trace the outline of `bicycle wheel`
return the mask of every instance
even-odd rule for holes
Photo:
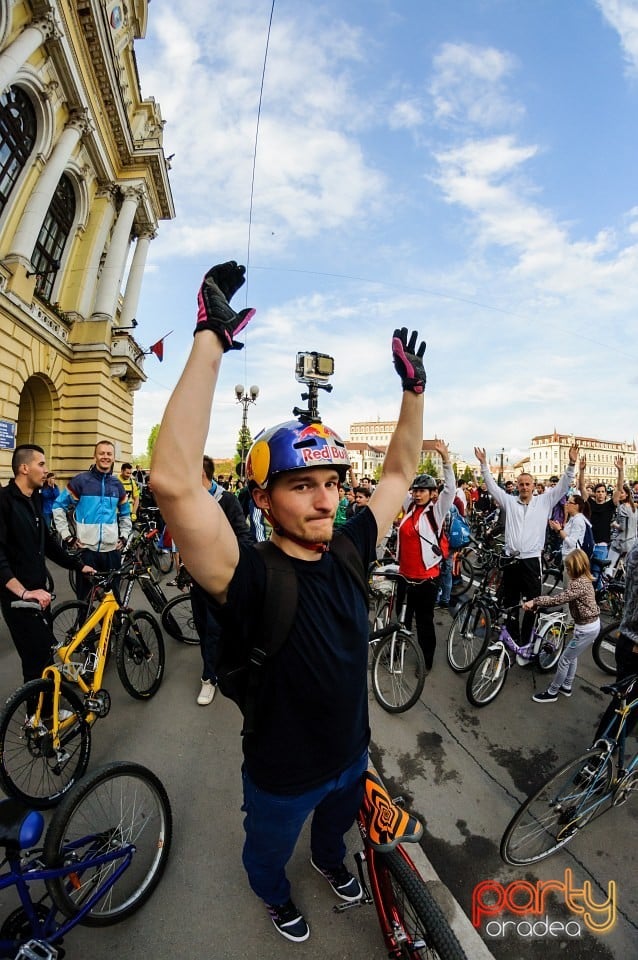
[[[488,651],[477,660],[470,673],[466,685],[466,692],[467,698],[471,704],[477,707],[482,707],[493,701],[500,692],[506,680],[509,664],[506,656],[499,645],[498,649]]]
[[[505,829],[500,846],[501,857],[509,864],[518,865],[534,863],[547,857],[565,845],[581,829],[589,822],[601,805],[601,800],[608,793],[612,776],[612,759],[609,753],[599,748],[592,748],[580,756],[571,760],[553,774],[541,788],[524,802]]]
[[[487,646],[491,630],[491,622],[489,612],[483,604],[472,601],[466,601],[459,609],[453,619],[448,633],[447,650],[447,659],[450,666],[456,673],[463,673],[469,670]]]
[[[176,596],[166,604],[161,615],[162,626],[171,637],[186,644],[199,644],[199,638],[195,627],[190,598],[190,593]]]
[[[87,619],[89,611],[89,607],[87,603],[79,601],[70,601],[55,606],[52,610],[52,628],[56,645],[67,645]]]
[[[416,703],[423,689],[426,670],[422,650],[407,632],[400,630],[378,642],[373,655],[372,670],[372,687],[375,698],[383,709],[391,713],[399,713],[407,710]]]
[[[45,568],[46,573],[45,588],[49,593],[54,593],[55,589],[55,586],[53,578],[48,568]]]
[[[61,723],[59,752],[54,749],[49,721],[44,718],[36,729],[27,719],[34,713],[39,700],[42,713],[46,713],[46,704],[52,705],[53,680],[40,679],[31,681],[13,693],[6,703],[0,719],[0,783],[7,794],[35,807],[42,809],[54,806],[84,773],[88,765],[91,741],[91,731],[84,719],[84,706],[75,691],[66,683],[61,684],[59,707],[70,715]]]
[[[375,853],[374,860],[376,878],[379,886],[380,906],[386,916],[384,926],[392,935],[394,950],[390,956],[404,958],[430,960],[467,960],[466,955],[443,913],[414,866],[402,849],[395,849],[383,854]]]
[[[459,579],[453,583],[451,588],[450,597],[455,600],[459,600],[463,596],[472,588],[476,574],[473,564],[467,556],[462,556],[460,564]]]
[[[114,762],[97,769],[75,786],[56,810],[46,834],[43,854],[46,867],[73,866],[70,874],[45,881],[48,891],[56,906],[69,918],[75,916],[89,899],[100,893],[96,902],[80,921],[87,926],[105,926],[120,921],[137,911],[150,897],[160,880],[166,865],[172,838],[172,814],[167,794],[161,782],[151,771],[136,763]],[[104,856],[114,856],[110,861],[85,866],[81,863]],[[131,858],[127,867],[117,879],[114,873]]]
[[[556,665],[562,654],[564,648],[566,636],[566,627],[563,620],[557,620],[555,621],[549,621],[540,634],[541,638],[537,656],[537,660],[539,669],[543,673],[551,671]]]
[[[161,631],[154,617],[146,611],[134,611],[126,618],[124,635],[118,634],[116,641],[116,663],[119,677],[127,693],[137,699],[146,699],[152,697],[158,690],[162,679],[165,660],[165,650]]]
[[[592,649],[593,658],[596,664],[603,672],[615,676],[616,674],[616,663],[615,656],[616,644],[620,633],[619,629],[620,621],[618,620],[611,623],[602,630],[594,642]]]
[[[70,586],[74,594],[78,594],[78,587],[81,579],[83,575],[76,569],[68,569],[68,578]]]

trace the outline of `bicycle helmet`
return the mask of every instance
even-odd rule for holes
[[[417,476],[411,485],[410,489],[434,490],[438,488],[437,480],[433,476],[426,474],[422,474]]]
[[[350,463],[345,443],[332,429],[321,423],[292,420],[265,430],[258,434],[248,453],[246,464],[246,476],[249,486],[266,489],[271,480],[280,473],[312,467],[333,467],[338,471],[340,480],[344,480]]]

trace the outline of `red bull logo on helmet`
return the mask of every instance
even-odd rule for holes
[[[340,447],[330,444],[325,444],[320,447],[304,448],[301,451],[305,465],[320,465],[323,460],[332,463],[336,461],[342,461],[345,463],[349,463],[347,451],[344,447]]]

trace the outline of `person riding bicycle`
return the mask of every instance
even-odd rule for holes
[[[311,832],[311,862],[341,899],[361,899],[360,882],[344,867],[344,835],[354,822],[362,796],[362,774],[366,768],[369,737],[367,682],[368,636],[368,605],[356,577],[330,550],[339,486],[349,466],[347,448],[335,431],[311,418],[299,418],[260,433],[247,456],[246,472],[253,499],[273,525],[272,542],[292,561],[298,584],[298,602],[288,640],[266,664],[259,711],[253,732],[243,738],[244,826],[246,832],[243,860],[252,890],[263,900],[280,935],[299,942],[309,938],[308,924],[292,900],[285,869],[306,819],[314,811]],[[233,261],[212,268],[205,277],[198,296],[198,314],[193,347],[181,378],[168,403],[154,449],[152,472],[156,497],[193,576],[206,592],[225,623],[250,650],[261,631],[266,569],[262,553],[253,545],[239,543],[219,506],[198,482],[202,452],[209,426],[210,410],[224,353],[241,347],[236,338],[255,311],[234,311],[227,303],[243,283],[245,269]],[[397,427],[388,447],[383,472],[372,500],[341,528],[366,566],[374,558],[377,541],[392,524],[407,491],[423,441],[424,345],[405,329],[395,331],[392,341],[393,360],[404,390]]]
[[[539,495],[534,495],[534,479],[529,473],[521,473],[517,479],[518,495],[507,495],[494,480],[489,469],[485,450],[477,447],[473,450],[481,466],[482,475],[490,494],[505,514],[505,552],[510,556],[515,555],[517,559],[504,569],[503,590],[503,605],[514,609],[522,598],[536,597],[542,593],[542,572],[541,557],[549,518],[554,507],[571,486],[574,479],[574,471],[578,455],[578,446],[572,445],[569,450],[568,464],[558,484]],[[518,614],[515,610],[508,615],[507,626],[512,638],[525,644],[530,640],[535,616],[529,611],[524,614],[521,629]]]
[[[69,554],[62,548],[43,517],[39,493],[47,475],[45,454],[42,448],[33,443],[16,446],[12,458],[13,481],[0,490],[0,603],[4,618],[21,661],[24,682],[39,678],[44,668],[53,662],[51,650],[53,643],[50,608],[51,595],[46,588],[47,576],[45,557],[62,567],[92,573],[94,568],[85,564],[79,556]],[[11,608],[14,600],[37,601],[42,614],[37,616],[29,610]]]

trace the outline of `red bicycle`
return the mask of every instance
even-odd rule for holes
[[[423,826],[417,819],[400,807],[401,798],[392,800],[378,777],[369,769],[365,775],[364,799],[358,815],[358,825],[364,848],[355,855],[363,897],[357,901],[344,903],[334,907],[336,913],[374,902],[383,936],[391,958],[431,960],[467,960],[467,956],[450,927],[447,920],[402,844],[406,842],[418,842],[423,834]],[[364,879],[364,864],[367,870],[369,885]]]

